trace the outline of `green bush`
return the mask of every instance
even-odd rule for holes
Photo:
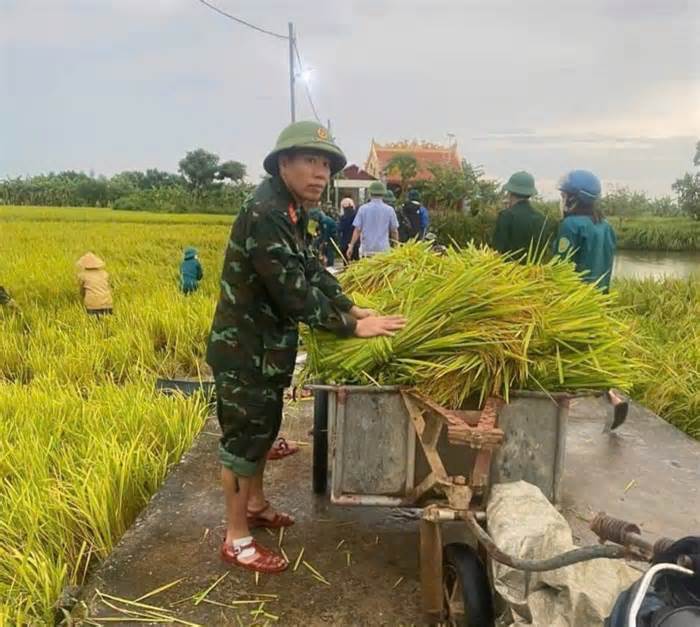
[[[246,197],[252,191],[252,186],[244,184],[234,186],[223,185],[201,192],[194,192],[179,186],[137,191],[120,198],[115,201],[113,208],[121,210],[159,212],[164,213],[199,213],[232,214],[238,213]]]
[[[489,213],[481,213],[474,216],[456,212],[432,212],[430,230],[435,233],[440,243],[444,245],[456,244],[462,247],[472,241],[477,244],[490,244],[496,220],[496,215]]]
[[[441,212],[431,214],[431,223],[430,230],[436,234],[440,244],[447,245],[454,243],[460,246],[464,246],[472,241],[476,244],[484,244],[491,245],[497,217],[497,212],[493,209],[473,216],[455,212]],[[553,238],[559,221],[550,216],[548,212],[542,211],[546,216],[545,239]],[[536,208],[541,209],[535,202]]]

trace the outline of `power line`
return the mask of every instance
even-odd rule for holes
[[[322,123],[313,100],[309,86],[307,81],[303,80],[304,85],[307,97],[314,116],[317,122],[320,124]],[[296,37],[293,43],[300,69],[304,67],[296,41]]]
[[[291,42],[291,47],[293,47],[299,66],[302,71],[303,65],[297,43],[297,39],[293,34],[290,26],[290,35],[285,35],[265,29],[233,15],[217,7],[206,0],[197,0],[203,5],[217,13],[235,22],[267,35],[280,39]],[[322,123],[314,102],[308,82],[304,79],[304,87],[309,104],[315,118],[320,125]],[[290,74],[290,80],[293,87],[294,76]],[[292,92],[292,111],[294,108]],[[290,61],[290,72],[293,64]],[[295,116],[292,112],[292,120]]]
[[[214,11],[240,24],[248,27],[257,31],[280,39],[286,40],[290,39],[287,35],[283,35],[257,26],[240,18],[234,16],[207,2],[207,0],[197,0],[202,4]]]

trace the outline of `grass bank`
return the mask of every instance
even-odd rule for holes
[[[618,239],[618,247],[622,249],[639,250],[670,251],[700,251],[700,221],[687,218],[666,218],[656,217],[622,218],[613,217],[609,220],[616,232]]]
[[[700,222],[689,218],[663,218],[657,217],[625,218],[611,217],[609,220],[617,235],[619,249],[666,251],[700,251]],[[462,246],[471,241],[490,244],[496,221],[496,214],[487,213],[469,217],[459,213],[436,213],[431,216],[431,228],[436,234],[441,243],[448,244],[453,241]],[[555,235],[558,224],[556,220],[549,218],[545,231],[548,237]]]

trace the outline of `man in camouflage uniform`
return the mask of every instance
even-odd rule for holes
[[[257,544],[249,534],[252,527],[278,528],[293,525],[293,517],[273,510],[263,493],[263,475],[266,456],[278,433],[282,417],[283,389],[291,383],[297,350],[299,322],[344,336],[370,337],[393,334],[406,323],[399,317],[380,317],[374,312],[356,307],[344,294],[335,278],[325,270],[309,248],[308,217],[305,206],[315,206],[332,176],[343,168],[347,160],[323,127],[312,122],[298,122],[287,127],[279,137],[276,146],[263,163],[271,177],[263,181],[246,203],[233,226],[225,256],[220,293],[207,351],[207,360],[214,372],[217,392],[217,411],[222,433],[219,449],[228,521],[227,532],[220,554],[225,561],[264,573],[281,572],[288,564],[281,556]]]
[[[522,263],[526,263],[528,258],[535,260],[541,259],[540,253],[547,243],[545,228],[545,216],[535,209],[530,202],[530,198],[537,194],[534,177],[529,172],[521,171],[513,174],[504,186],[504,191],[508,192],[507,205],[499,214],[497,220],[493,237],[493,246],[498,252]]]

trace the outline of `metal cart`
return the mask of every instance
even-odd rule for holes
[[[395,386],[353,386],[309,385],[314,391],[313,490],[325,494],[330,475],[330,499],[334,504],[423,508],[420,523],[420,572],[423,609],[429,622],[459,625],[493,625],[494,615],[492,593],[485,564],[490,558],[522,570],[549,570],[587,559],[625,557],[649,559],[656,549],[641,539],[638,527],[600,514],[593,528],[602,540],[620,544],[579,548],[548,560],[523,560],[501,553],[482,525],[491,484],[522,480],[538,486],[551,503],[558,503],[565,458],[566,431],[569,402],[575,396],[563,393],[549,394],[525,391],[513,392],[508,402],[489,397],[481,410],[450,411],[415,391]],[[475,541],[475,546],[459,543],[443,545],[441,522],[464,521]],[[617,419],[627,410],[612,404]]]

